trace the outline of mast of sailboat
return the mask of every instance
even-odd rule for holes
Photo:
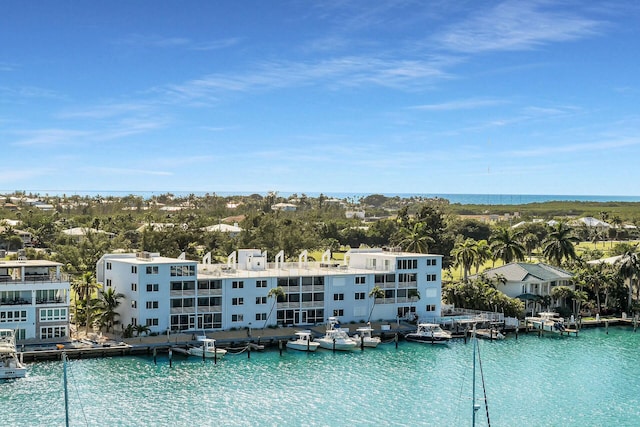
[[[62,353],[63,367],[63,382],[64,392],[65,414],[65,427],[69,427],[69,416],[68,401],[67,366],[67,357],[66,353]]]
[[[480,407],[476,402],[476,359],[477,345],[476,326],[474,323],[472,335],[473,347],[473,371],[472,376],[473,380],[472,391],[472,427],[475,427],[476,423],[476,413]]]

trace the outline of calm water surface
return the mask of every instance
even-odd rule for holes
[[[267,426],[365,426],[392,425],[471,426],[472,364],[472,345],[459,340],[443,347],[414,343],[386,344],[377,349],[337,354],[321,350],[314,354],[284,351],[282,356],[276,351],[238,355],[228,355],[217,364],[176,355],[171,369],[165,355],[155,366],[151,358],[125,357],[106,359],[70,360],[68,367],[71,426],[211,426],[215,425],[238,426],[256,425]],[[492,426],[640,426],[640,334],[628,329],[609,328],[609,335],[602,329],[585,330],[577,337],[541,337],[521,334],[517,341],[513,336],[502,342],[479,342]],[[65,422],[61,362],[42,362],[29,365],[28,378],[0,383],[1,420],[3,425],[63,426]],[[477,414],[477,425],[488,425],[483,407]],[[478,378],[478,396],[482,395],[482,387]]]

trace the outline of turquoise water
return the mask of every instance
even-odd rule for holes
[[[151,358],[135,357],[71,360],[68,365],[70,416],[72,426],[211,426],[215,425],[236,426],[367,426],[390,425],[471,426],[472,346],[460,340],[443,347],[414,343],[384,344],[378,349],[336,354],[320,350],[314,354],[272,350],[258,353],[225,356],[218,364],[175,355],[171,369],[166,357],[159,357],[157,367]],[[608,336],[603,329],[583,330],[579,337],[540,337],[521,334],[517,340],[512,336],[501,342],[479,341],[492,426],[635,426],[640,424],[640,334],[628,329],[610,328]],[[64,405],[61,362],[40,362],[29,365],[28,378],[0,383],[0,400],[2,425],[64,426]],[[477,425],[488,425],[483,407],[477,414]],[[480,379],[477,383],[478,396],[482,394]]]

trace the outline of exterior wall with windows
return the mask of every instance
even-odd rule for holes
[[[70,284],[69,277],[61,271],[62,264],[56,262],[43,260],[2,260],[0,264],[0,328],[7,328],[16,330],[18,341],[28,339],[69,338],[69,326]]]
[[[308,262],[302,254],[297,262],[286,263],[276,257],[276,262],[268,264],[259,250],[251,249],[232,254],[226,264],[201,263],[162,257],[157,254],[148,254],[143,260],[136,254],[105,255],[98,263],[99,277],[125,294],[120,317],[124,326],[135,321],[148,325],[152,332],[164,333],[168,327],[172,330],[224,330],[232,328],[260,328],[272,325],[307,325],[322,324],[331,316],[338,316],[342,322],[377,320],[394,321],[398,319],[439,317],[441,308],[441,255],[389,252],[379,249],[353,250],[346,254],[344,262]],[[384,296],[375,300],[369,296],[375,287],[381,288]],[[268,293],[279,286],[285,295],[277,299]]]

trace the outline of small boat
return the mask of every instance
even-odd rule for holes
[[[356,334],[351,337],[356,343],[358,347],[367,347],[376,348],[381,341],[380,337],[373,337],[372,334],[373,330],[370,325],[366,325],[368,326],[357,328],[356,330]]]
[[[534,330],[538,330],[556,333],[561,334],[567,332],[564,319],[554,312],[540,312],[537,317],[527,317],[526,320],[527,324],[531,326]]]
[[[200,336],[196,339],[203,344],[202,345],[188,348],[187,353],[192,356],[203,357],[203,353],[205,358],[220,358],[224,356],[227,352],[227,350],[220,348],[215,347],[215,339],[209,338],[205,336]]]
[[[404,338],[409,341],[433,344],[447,344],[451,339],[451,334],[441,328],[439,324],[425,323],[419,323],[415,332],[407,333]]]
[[[291,340],[286,343],[286,347],[295,350],[313,352],[317,350],[320,345],[318,342],[314,342],[311,335],[311,331],[307,330],[297,331],[295,334],[296,338],[295,340]]]
[[[336,350],[347,351],[357,349],[357,343],[351,338],[349,336],[345,330],[341,329],[338,320],[334,317],[330,317],[327,326],[325,336],[315,340],[319,343],[320,347],[331,350]]]
[[[498,329],[494,328],[489,328],[485,329],[476,329],[476,336],[479,338],[487,339],[492,340],[503,340],[505,337]]]
[[[16,349],[15,338],[15,332],[11,329],[0,329],[0,379],[9,379],[22,378],[26,376],[26,367],[21,363]]]

